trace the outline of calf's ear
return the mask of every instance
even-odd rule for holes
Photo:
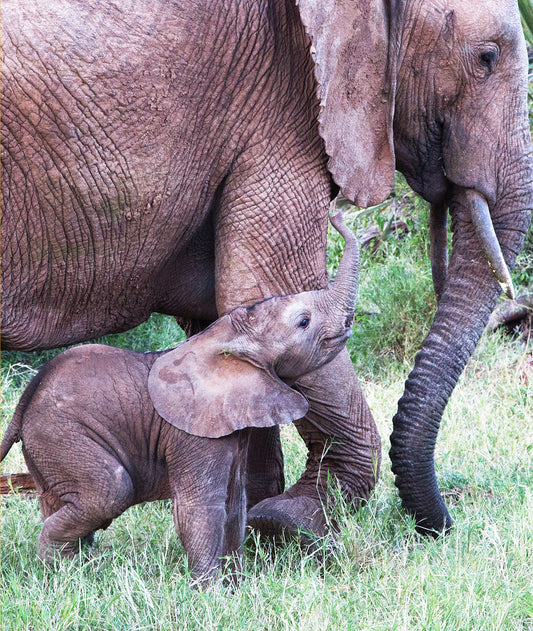
[[[232,354],[231,349],[232,323],[226,316],[204,331],[159,357],[152,366],[148,380],[148,388],[154,407],[161,417],[174,426],[191,434],[204,437],[217,438],[247,427],[265,427],[291,422],[304,416],[308,410],[307,400],[268,371]]]

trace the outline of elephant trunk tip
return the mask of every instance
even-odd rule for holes
[[[343,218],[342,211],[330,217],[331,223],[344,240],[345,244],[344,253],[340,261],[334,282],[330,289],[329,295],[337,310],[353,318],[357,296],[358,278],[359,274],[360,256],[359,245],[356,236],[352,231],[345,223]]]
[[[337,231],[343,238],[346,242],[355,240],[355,237],[353,233],[347,226],[344,221],[344,219],[342,211],[340,211],[334,215],[330,215],[329,219],[331,223]]]

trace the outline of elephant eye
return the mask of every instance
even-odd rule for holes
[[[304,329],[308,327],[310,320],[310,318],[306,317],[302,317],[299,322],[297,326]]]
[[[491,73],[494,69],[494,67],[498,59],[498,49],[494,48],[484,50],[478,54],[478,58],[480,63],[485,69],[487,75]]]

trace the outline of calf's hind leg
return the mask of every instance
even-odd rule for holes
[[[82,543],[92,543],[94,531],[101,528],[106,528],[114,518],[118,516],[131,505],[133,497],[133,487],[130,477],[124,468],[120,467],[106,486],[100,493],[92,492],[91,494],[73,493],[67,495],[61,499],[62,506],[44,519],[44,523],[39,539],[38,551],[40,557],[47,561],[52,560],[57,551],[63,557],[74,558],[77,554]],[[43,518],[45,517],[45,506],[41,503]]]

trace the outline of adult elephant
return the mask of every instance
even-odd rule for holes
[[[394,423],[391,454],[400,494],[421,528],[440,530],[451,523],[436,486],[432,453],[441,416],[450,394],[479,337],[500,290],[494,272],[509,291],[508,266],[512,266],[531,218],[533,173],[525,94],[526,56],[515,1],[492,0],[479,5],[465,0],[330,2],[267,0],[218,3],[132,0],[118,5],[107,0],[12,0],[2,8],[3,99],[2,222],[3,343],[6,348],[33,349],[67,344],[135,326],[154,310],[178,316],[189,334],[239,304],[254,302],[269,295],[321,288],[327,284],[325,235],[329,202],[339,189],[362,207],[383,200],[390,191],[395,163],[415,190],[432,203],[432,252],[439,303],[435,320],[407,384]],[[310,401],[310,413],[296,425],[310,452],[303,477],[283,494],[283,463],[276,429],[256,430],[248,459],[248,497],[251,523],[269,533],[302,526],[323,534],[327,525],[322,509],[328,473],[336,477],[346,497],[354,503],[370,495],[379,464],[380,440],[346,352],[297,384]],[[455,243],[446,273],[445,231],[449,206]]]

